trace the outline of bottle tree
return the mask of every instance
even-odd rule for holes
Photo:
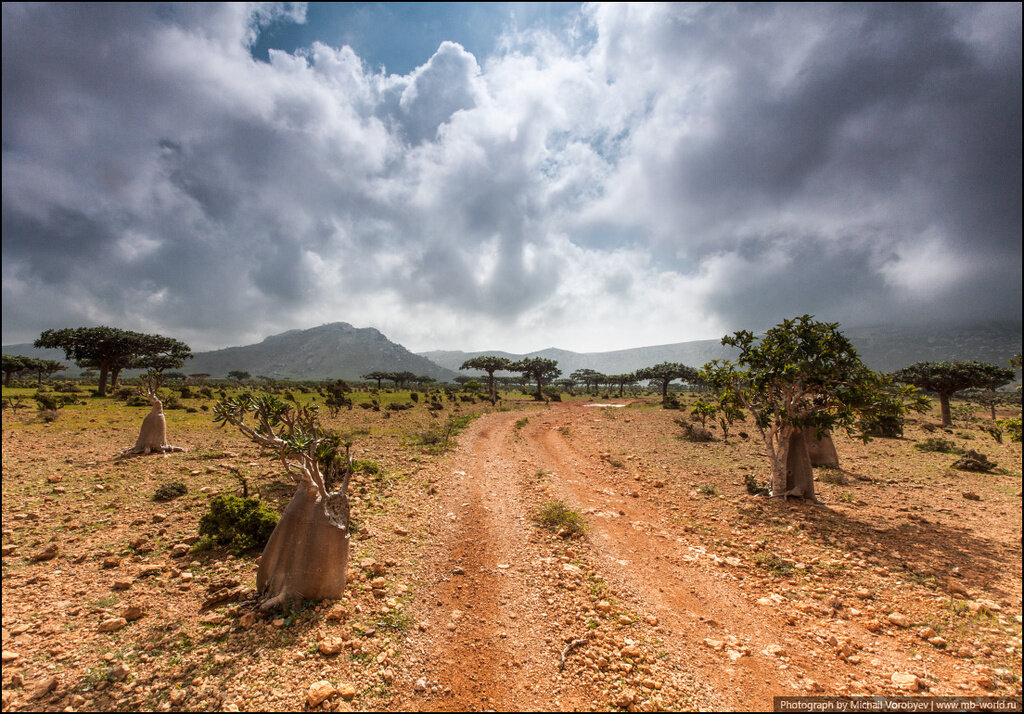
[[[819,436],[840,428],[853,429],[859,414],[869,409],[886,385],[886,380],[864,366],[849,340],[839,332],[837,323],[816,322],[809,314],[780,323],[759,337],[748,331],[739,331],[722,339],[722,344],[737,348],[740,355],[733,361],[714,361],[705,366],[702,375],[709,387],[729,393],[753,416],[756,427],[765,445],[771,468],[770,496],[815,500],[813,474],[804,431],[810,426]]]
[[[943,426],[952,426],[952,419],[950,407],[950,397],[958,391],[973,388],[994,390],[1014,379],[1015,373],[1013,369],[976,361],[949,361],[945,362],[919,362],[892,373],[893,380],[935,393],[939,399]]]
[[[316,405],[301,406],[284,402],[271,394],[221,400],[215,407],[214,420],[222,425],[231,424],[252,441],[272,453],[296,484],[296,490],[261,555],[256,584],[263,610],[293,606],[303,601],[340,598],[346,585],[350,537],[350,517],[348,487],[353,471],[349,444],[320,427]]]

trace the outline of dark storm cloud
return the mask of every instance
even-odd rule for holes
[[[845,323],[1021,317],[1021,13],[1019,5],[587,5],[573,36],[533,30],[503,37],[501,54],[482,59],[447,41],[408,75],[386,75],[365,65],[352,49],[318,43],[293,55],[273,50],[260,62],[249,51],[262,26],[303,19],[301,5],[18,5],[3,5],[3,305],[4,341],[32,339],[42,328],[105,322],[178,334],[202,346],[219,346],[286,328],[339,319],[386,328],[390,335],[425,347],[460,346],[612,348],[719,334],[808,312]]]

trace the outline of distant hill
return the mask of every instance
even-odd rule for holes
[[[268,337],[259,343],[206,352],[197,352],[181,371],[187,373],[208,373],[215,377],[225,377],[230,370],[246,371],[254,376],[261,375],[277,378],[306,379],[340,378],[357,381],[361,375],[373,371],[408,371],[420,376],[428,376],[440,381],[450,381],[456,374],[394,343],[374,328],[356,328],[347,323],[338,322],[303,330],[293,330]],[[67,363],[61,350],[39,350],[28,344],[3,346],[3,353],[59,359]],[[69,374],[76,374],[80,371],[72,366]]]
[[[305,330],[293,330],[269,337],[257,344],[198,353],[186,366],[185,371],[191,373],[205,372],[217,377],[226,376],[229,371],[238,370],[278,378],[307,379],[338,378],[354,380],[371,371],[408,371],[419,376],[428,376],[440,381],[448,381],[457,375],[391,341],[375,328],[356,328],[345,322],[336,322]]]
[[[1010,356],[1021,351],[1021,322],[992,324],[968,327],[879,327],[843,329],[844,334],[851,339],[865,363],[875,371],[890,372],[919,361],[976,360],[1006,366]],[[677,362],[698,367],[713,359],[728,359],[735,356],[735,351],[722,346],[719,340],[702,340],[605,352],[579,353],[552,348],[526,354],[515,354],[498,351],[465,352],[459,351],[430,351],[419,354],[444,367],[455,371],[466,360],[482,355],[500,356],[515,360],[527,357],[539,357],[557,360],[564,377],[579,369],[591,369],[606,374],[626,373],[662,362]],[[464,374],[478,374],[468,369]]]
[[[523,355],[499,351],[433,351],[416,354],[391,341],[375,328],[357,328],[339,321],[310,329],[289,331],[269,337],[257,344],[197,353],[182,370],[187,373],[205,372],[221,378],[234,369],[279,378],[305,379],[338,378],[353,380],[373,370],[406,371],[444,381],[453,380],[463,362],[478,355],[494,355],[516,360],[526,357],[554,358],[565,376],[578,369],[591,369],[607,374],[625,373],[662,362],[678,362],[698,367],[713,359],[730,358],[736,353],[722,346],[719,340],[702,340],[605,352],[581,353],[551,348]],[[1006,366],[1009,356],[1021,352],[1021,322],[961,327],[880,327],[843,329],[870,368],[887,373],[917,361],[977,360]],[[54,359],[68,363],[61,350],[39,350],[29,344],[3,345],[3,353]],[[67,374],[75,375],[81,371],[72,365]],[[460,374],[483,374],[469,370]]]

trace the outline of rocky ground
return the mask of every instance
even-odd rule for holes
[[[766,480],[768,463],[755,437],[699,444],[680,440],[679,413],[637,399],[626,408],[590,407],[580,400],[540,407],[526,401],[462,407],[464,413],[481,413],[447,451],[427,450],[411,437],[429,428],[431,419],[422,407],[394,413],[355,409],[328,421],[354,435],[357,457],[377,461],[383,473],[353,482],[353,512],[358,522],[346,598],[271,616],[257,615],[251,600],[258,555],[192,549],[209,494],[241,491],[240,471],[250,491],[282,506],[293,489],[267,458],[235,432],[214,429],[207,413],[168,412],[169,440],[187,452],[115,462],[113,455],[133,443],[145,411],[95,399],[96,404],[68,408],[52,423],[5,411],[3,423],[3,708],[14,710],[566,709],[763,709],[785,694],[1021,694],[1021,445],[997,442],[979,429],[931,430],[934,416],[910,424],[905,439],[870,442],[836,437],[843,470],[817,470],[823,507],[779,502],[748,494],[744,479]],[[913,444],[938,435],[986,453],[1003,471],[978,475],[949,469],[956,456],[918,451]],[[539,508],[557,500],[581,513],[587,531],[578,538],[536,522]],[[158,485],[183,480],[189,492],[163,504],[151,499]]]

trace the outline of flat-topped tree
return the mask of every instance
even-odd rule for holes
[[[380,390],[382,380],[391,378],[390,373],[382,371],[374,371],[360,376],[360,379],[377,382],[377,389]]]
[[[592,369],[583,368],[585,369],[579,369],[571,373],[570,377],[574,382],[582,384],[588,392],[597,387],[606,376]]]
[[[935,393],[939,399],[943,426],[952,426],[952,420],[949,399],[955,392],[971,388],[994,390],[1014,379],[1015,373],[1013,369],[976,361],[949,361],[947,362],[918,362],[893,373],[892,378],[899,382],[917,387]]]
[[[2,369],[4,377],[4,386],[10,387],[12,382],[13,377],[27,370],[27,362],[28,358],[18,355],[2,354]]]
[[[697,370],[684,364],[664,362],[654,366],[640,369],[635,374],[637,380],[653,380],[661,383],[661,392],[663,401],[667,399],[667,392],[669,384],[677,379],[692,383],[698,381],[699,375]]]
[[[805,427],[820,435],[841,428],[852,429],[859,414],[877,401],[875,396],[887,386],[886,381],[863,364],[849,340],[838,331],[838,323],[821,323],[806,315],[779,324],[759,338],[749,331],[740,331],[722,338],[722,344],[738,348],[740,353],[734,361],[714,361],[706,364],[701,376],[711,388],[730,392],[752,415],[764,443],[771,466],[771,496],[792,497],[815,500],[813,474],[805,440]]]
[[[619,391],[618,396],[619,398],[623,397],[624,387],[629,384],[634,384],[637,380],[635,373],[608,375],[606,378],[608,384],[618,386]]]
[[[273,453],[298,486],[261,555],[256,584],[263,610],[293,606],[303,601],[340,598],[346,585],[350,540],[348,486],[353,471],[349,447],[340,437],[327,433],[319,423],[316,405],[303,406],[288,404],[269,394],[254,397],[246,395],[217,402],[214,415],[215,422],[234,425],[249,439]]]
[[[487,373],[488,377],[489,398],[492,404],[496,404],[495,372],[500,371],[511,371],[513,362],[506,358],[494,356],[479,356],[474,358],[467,360],[460,366],[459,370],[472,369],[480,370]]]
[[[116,386],[119,373],[124,369],[157,366],[161,360],[167,359],[175,363],[174,367],[180,367],[186,358],[191,358],[191,351],[187,344],[161,335],[147,334],[101,326],[92,328],[70,328],[44,331],[34,343],[35,347],[63,349],[67,359],[74,360],[77,366],[99,370],[98,396],[106,396],[108,376],[112,386]]]
[[[509,370],[521,372],[523,378],[534,382],[537,386],[536,399],[540,400],[544,399],[542,388],[547,383],[561,375],[561,370],[557,368],[558,361],[544,358],[526,358],[511,364]]]
[[[26,371],[37,375],[37,386],[41,387],[43,378],[67,369],[67,365],[57,360],[30,358],[26,358]]]

